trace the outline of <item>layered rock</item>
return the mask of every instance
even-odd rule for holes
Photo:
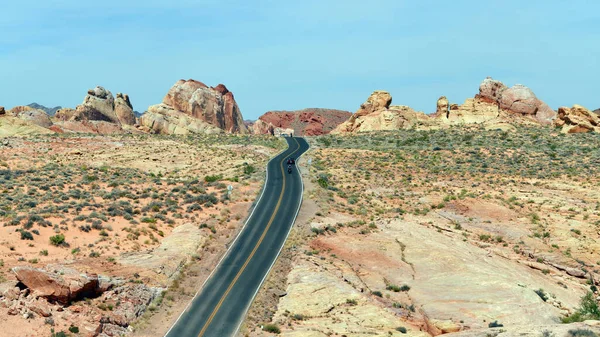
[[[171,88],[160,104],[149,107],[148,111],[140,119],[140,124],[156,133],[175,133],[179,134],[215,132],[219,129],[232,133],[247,133],[248,131],[244,123],[242,115],[232,93],[222,83],[215,87],[208,87],[204,83],[193,80],[180,80]]]
[[[382,91],[375,91],[348,120],[334,129],[331,133],[341,133],[364,132],[383,130],[392,130],[413,128],[421,122],[429,120],[428,116],[421,112],[416,112],[411,108],[407,106],[391,106],[392,98],[388,92]]]
[[[292,111],[270,111],[261,116],[257,122],[253,125],[252,130],[254,134],[273,134],[273,128],[289,129],[293,129],[296,135],[300,135],[311,136],[327,134],[336,127],[348,119],[353,114],[350,112],[332,109],[309,108],[307,109]]]
[[[48,265],[45,270],[24,266],[14,267],[12,270],[18,280],[23,284],[36,296],[42,297],[50,301],[66,304],[78,298],[87,297],[93,297],[97,295],[99,291],[99,285],[98,276],[94,274],[90,275],[82,274],[73,269],[62,266],[56,266]]]
[[[508,88],[501,82],[488,77],[480,84],[479,93],[476,97],[487,103],[497,104],[499,108],[518,115],[532,117],[539,123],[545,125],[551,125],[556,116],[556,112],[550,108],[547,104],[538,99],[531,89],[521,84],[517,84],[510,88]]]
[[[584,107],[579,105],[575,105],[571,108],[565,107],[560,107],[558,111],[558,116],[554,123],[558,127],[562,127],[562,133],[575,133],[596,132],[600,132],[600,117]]]

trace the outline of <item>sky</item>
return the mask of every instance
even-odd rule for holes
[[[36,102],[48,106],[74,107],[82,102],[88,89],[101,85],[111,91],[129,94],[135,110],[143,112],[151,105],[160,103],[171,86],[179,79],[195,79],[211,86],[223,83],[232,91],[245,119],[256,119],[268,110],[291,110],[316,107],[356,111],[374,90],[386,90],[392,94],[393,104],[406,105],[427,113],[435,112],[437,98],[444,95],[453,103],[460,103],[476,94],[481,81],[489,75],[510,86],[519,83],[530,87],[538,97],[554,108],[579,104],[592,109],[600,108],[600,1],[594,0],[494,0],[490,1],[402,0],[312,0],[294,1],[268,0],[222,1],[202,0],[145,1],[18,0],[3,3],[0,18],[0,105],[8,107]]]

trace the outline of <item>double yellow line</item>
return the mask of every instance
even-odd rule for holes
[[[283,164],[286,158],[291,156],[300,149],[300,145],[297,140],[293,138],[298,146],[297,149],[281,160],[280,165],[281,171],[283,178],[283,186],[278,201],[270,219],[261,236],[250,254],[240,269],[215,307],[199,334],[198,337],[202,337],[206,332],[210,324],[216,315],[228,295],[255,254],[265,237],[273,222],[281,204],[286,186],[286,178]]]

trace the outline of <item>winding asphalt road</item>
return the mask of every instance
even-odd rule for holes
[[[295,166],[291,174],[287,173],[286,158],[293,157],[297,158],[310,148],[303,138],[286,138],[289,148],[270,160],[267,166],[267,178],[259,200],[244,227],[226,254],[200,291],[164,337],[222,337],[233,336],[237,331],[254,297],[278,256],[292,226],[301,204],[303,187],[301,177]]]

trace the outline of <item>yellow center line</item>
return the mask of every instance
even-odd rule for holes
[[[232,281],[229,286],[212,312],[199,334],[198,337],[202,337],[206,331],[208,327],[214,318],[231,290],[234,286],[245,269],[253,257],[257,250],[261,244],[274,220],[282,201],[284,193],[286,186],[286,181],[285,174],[283,166],[283,162],[285,161],[285,156],[280,163],[281,172],[283,177],[284,176],[282,189],[278,201],[270,219],[260,238],[247,259],[235,277]],[[294,138],[298,146],[298,148],[288,155],[290,156],[297,152],[300,148],[298,141]],[[265,180],[265,184],[267,183]]]

